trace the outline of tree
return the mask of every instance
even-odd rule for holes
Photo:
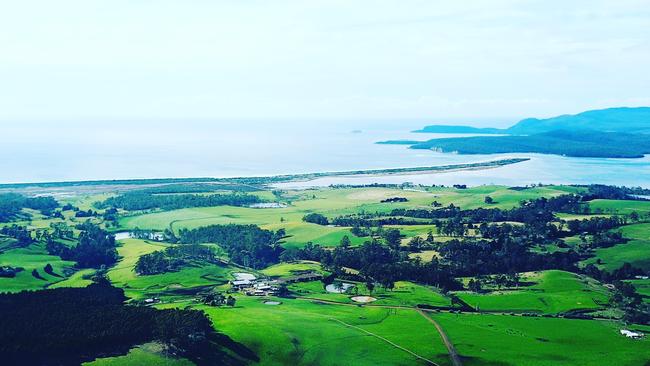
[[[302,220],[305,222],[312,223],[325,226],[329,224],[329,220],[324,215],[316,213],[312,213],[305,215]]]
[[[388,246],[395,250],[399,250],[401,243],[401,234],[399,230],[397,229],[388,229],[390,230],[386,230],[383,236]]]
[[[326,288],[328,285],[333,284],[336,277],[336,275],[335,273],[331,273],[331,274],[322,278],[321,281],[323,285],[323,288]]]
[[[231,295],[229,295],[226,300],[226,305],[231,306],[229,307],[234,307],[236,302],[236,299]]]
[[[470,280],[468,283],[468,289],[473,292],[480,293],[482,290],[482,288],[480,280],[476,279],[470,279]]]
[[[487,204],[493,204],[494,202],[493,198],[489,196],[487,196],[484,198],[484,202]]]
[[[426,242],[429,244],[433,244],[434,242],[434,238],[431,230],[430,229],[427,233]]]
[[[416,252],[420,251],[424,243],[422,242],[424,242],[422,238],[418,236],[416,236],[411,239],[408,244],[410,252]]]
[[[340,293],[344,292],[342,291],[344,287],[344,286],[342,282],[335,282],[333,285],[336,292]]]
[[[346,235],[344,235],[340,241],[340,246],[343,248],[347,249],[351,244],[351,242],[348,236]]]
[[[285,284],[281,284],[278,289],[278,296],[281,297],[288,297],[290,293],[290,292],[287,285]]]
[[[369,278],[366,282],[366,286],[371,296],[375,287],[374,282],[370,279]]]

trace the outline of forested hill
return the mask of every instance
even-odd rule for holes
[[[461,134],[502,134],[506,131],[502,129],[492,128],[480,128],[469,126],[440,125],[430,125],[426,126],[420,130],[413,131],[413,132],[432,133],[438,133]]]
[[[635,108],[622,107],[587,111],[573,115],[565,115],[544,119],[530,118],[524,119],[507,129],[485,128],[478,128],[467,126],[458,126],[436,125],[427,126],[414,132],[441,133],[469,133],[529,135],[558,130],[581,131],[586,130],[606,132],[641,133],[650,133],[650,107],[639,107]]]
[[[515,125],[507,129],[507,133],[514,134],[528,134],[541,133],[559,129],[570,130],[590,130],[608,132],[621,132],[628,133],[635,132],[650,133],[650,107],[641,107],[637,108],[614,108],[588,111],[574,115],[566,115],[545,119],[541,119],[531,118],[522,120]]]
[[[435,139],[411,145],[412,149],[433,149],[445,152],[455,152],[463,154],[529,153],[553,154],[580,157],[638,158],[650,153],[650,140],[647,135],[588,131],[569,131],[560,130],[527,136],[484,136],[457,138],[447,138]]]

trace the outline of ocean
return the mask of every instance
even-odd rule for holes
[[[185,177],[225,177],[248,176],[444,165],[495,160],[507,157],[530,157],[530,161],[488,170],[409,175],[336,177],[318,179],[313,181],[286,183],[284,187],[326,186],[332,184],[366,184],[373,183],[460,184],[475,185],[490,184],[523,185],[540,183],[549,184],[577,184],[596,183],[650,187],[650,157],[635,159],[575,158],[549,155],[529,154],[463,155],[410,149],[402,145],[380,145],[375,142],[392,139],[420,140],[461,135],[424,134],[409,132],[425,125],[423,121],[231,121],[117,121],[26,123],[4,123],[0,128],[0,155],[0,183],[86,180]]]

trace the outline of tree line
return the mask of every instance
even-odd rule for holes
[[[279,261],[279,257],[283,250],[280,241],[285,235],[284,228],[275,232],[262,229],[255,225],[245,225],[229,224],[227,225],[214,225],[192,229],[180,229],[178,236],[178,242],[185,244],[215,243],[220,245],[228,254],[230,259],[234,262],[241,265],[257,269],[264,268]]]
[[[51,196],[28,197],[14,193],[4,193],[0,195],[0,222],[9,222],[16,218],[20,213],[23,208],[27,208],[37,210],[47,216],[50,216],[54,210],[59,206],[58,202]]]
[[[261,203],[262,199],[255,195],[243,193],[221,194],[209,194],[205,195],[197,194],[155,194],[147,192],[137,191],[125,193],[115,197],[111,197],[102,202],[96,204],[97,208],[118,208],[130,211],[157,209],[169,210],[194,207],[206,207],[226,205],[233,206],[246,206],[257,203]]]
[[[78,266],[84,268],[88,267],[97,268],[103,266],[110,266],[116,263],[118,258],[116,247],[116,243],[114,235],[110,234],[97,225],[87,222],[78,226],[81,231],[77,242],[74,246],[69,246],[60,242],[49,236],[46,239],[46,249],[49,254],[58,256],[65,260],[76,261]]]
[[[216,262],[216,257],[213,249],[199,244],[188,244],[170,247],[163,250],[140,256],[135,266],[136,273],[140,275],[151,275],[169,272],[177,271],[195,261],[208,262]]]
[[[194,310],[168,309],[163,310],[147,307],[123,305],[126,298],[122,289],[114,288],[105,280],[82,288],[64,288],[36,291],[25,291],[13,294],[0,294],[0,313],[4,315],[0,332],[0,358],[4,364],[41,365],[79,364],[100,357],[125,354],[136,345],[154,341],[162,343],[169,354],[187,358],[200,365],[216,364],[233,365],[243,365],[247,361],[257,361],[255,354],[225,336],[215,332],[210,321],[203,312]]]

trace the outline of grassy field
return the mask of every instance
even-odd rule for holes
[[[291,284],[289,288],[294,298],[256,297],[235,293],[236,307],[211,307],[192,301],[197,291],[214,288],[225,293],[234,272],[248,272],[271,277],[289,277],[301,271],[325,272],[317,262],[303,261],[276,264],[260,271],[217,264],[195,263],[176,272],[146,276],[137,275],[134,270],[137,258],[172,245],[147,240],[125,239],[117,249],[120,259],[107,273],[108,279],[134,300],[160,296],[163,302],[155,306],[162,308],[187,306],[205,311],[217,329],[253,350],[260,358],[260,365],[425,365],[423,358],[441,365],[451,365],[447,351],[434,325],[414,309],[418,305],[449,307],[452,299],[435,288],[404,281],[397,282],[391,291],[378,286],[371,293],[364,283],[354,282],[355,287],[344,294],[326,292],[321,281]],[[463,291],[454,293],[470,305],[495,314],[452,314],[444,312],[430,312],[431,317],[441,324],[463,358],[464,365],[479,366],[603,365],[644,365],[650,360],[650,340],[631,341],[618,334],[623,325],[611,321],[514,316],[496,313],[524,313],[555,314],[578,310],[608,310],[609,291],[596,281],[568,272],[553,270],[522,274],[521,280],[531,285],[479,294]],[[214,224],[255,224],[270,230],[286,229],[285,247],[300,247],[309,241],[330,247],[337,246],[344,234],[357,246],[369,239],[352,236],[350,228],[315,225],[301,221],[305,214],[315,212],[331,217],[366,212],[389,212],[396,208],[430,208],[433,201],[468,209],[481,207],[510,208],[527,199],[556,196],[581,189],[573,187],[551,186],[516,190],[498,186],[484,186],[465,189],[443,188],[420,188],[409,190],[386,188],[321,189],[283,192],[281,200],[289,205],[285,208],[261,209],[226,206],[184,209],[120,217],[118,231],[136,228],[161,230],[199,227]],[[89,285],[94,269],[74,270],[74,263],[47,254],[42,244],[0,252],[0,264],[25,267],[15,278],[0,278],[0,292]],[[650,224],[633,224],[620,229],[631,242],[597,250],[585,263],[601,260],[603,269],[614,269],[627,262],[650,270]],[[127,355],[96,360],[86,364],[98,366],[145,365],[183,366],[193,364],[186,360],[165,357],[154,343],[132,348]],[[566,220],[650,211],[650,202],[595,200],[589,206],[602,213],[594,215],[557,215]],[[434,225],[392,226],[401,230],[404,245],[414,236],[424,237],[432,230],[436,242],[448,241],[450,237],[438,236]],[[109,193],[67,198],[63,200],[86,210]],[[61,219],[51,219],[31,211],[32,219],[21,223],[33,228],[44,228]],[[650,303],[650,280],[630,280],[639,292]],[[350,299],[357,295],[370,295],[377,300],[363,307]],[[436,251],[428,250],[422,253],[410,253],[427,261],[436,256]],[[394,197],[405,197],[409,202],[383,203],[379,201]],[[49,262],[60,277],[45,274],[43,268]],[[269,200],[277,199],[269,190],[255,193]],[[11,245],[13,240],[2,238],[0,250]],[[66,212],[66,221],[72,225],[83,220],[72,220],[70,212]],[[579,242],[579,237],[566,239],[571,247]],[[38,279],[30,274],[35,268],[44,279]],[[493,197],[495,204],[485,204],[485,196]],[[266,305],[265,300],[279,301],[281,305]]]
[[[20,272],[13,278],[0,278],[0,292],[14,292],[24,290],[33,290],[42,289],[58,282],[66,279],[66,272],[74,272],[74,262],[64,261],[60,257],[47,254],[43,244],[33,244],[26,248],[19,248],[5,251],[0,256],[0,266],[22,267],[24,270]],[[48,274],[43,269],[48,263],[52,265],[54,275]],[[32,270],[36,270],[41,278],[37,278],[32,275]]]
[[[646,213],[650,212],[650,201],[617,200],[596,199],[589,203],[592,212],[599,212],[613,214],[630,214],[633,212],[642,213]]]
[[[608,290],[593,280],[568,272],[554,270],[527,274],[522,277],[522,281],[536,283],[531,286],[527,286],[514,290],[493,291],[487,294],[481,294],[466,292],[461,292],[457,294],[460,298],[472,306],[477,307],[482,311],[504,311],[550,313],[559,313],[573,310],[592,309],[599,309],[607,304],[609,297]]]
[[[415,311],[349,306],[316,304],[309,301],[279,299],[283,304],[274,306],[265,305],[259,298],[242,297],[237,300],[237,306],[231,309],[202,307],[212,319],[216,328],[223,331],[234,339],[245,344],[260,356],[262,365],[352,365],[411,365],[426,364],[410,354],[391,345],[377,336],[382,337],[421,356],[443,365],[448,365],[447,353],[434,327]],[[371,335],[356,328],[351,328],[340,322],[356,326],[375,335]]]
[[[479,314],[440,314],[432,315],[443,327],[468,366],[501,366],[520,365],[525,366],[576,365],[590,366],[609,365],[631,366],[646,365],[650,357],[650,339],[632,340],[619,335],[620,324],[604,321],[580,320]]]
[[[124,288],[126,295],[132,298],[137,299],[156,296],[170,300],[191,293],[193,288],[212,285],[222,285],[228,282],[227,275],[229,268],[214,264],[201,265],[186,267],[178,271],[161,274],[141,276],[135,273],[134,268],[139,256],[163,249],[168,245],[155,242],[135,239],[122,240],[122,244],[117,250],[121,258],[117,265],[108,271],[108,277],[115,286]]]
[[[650,279],[636,279],[638,280],[633,280],[627,281],[633,284],[638,294],[639,293],[642,297],[643,295],[643,300],[648,303],[650,303]]]
[[[377,299],[372,305],[411,306],[422,305],[441,306],[450,306],[451,300],[433,288],[404,281],[399,281],[395,283],[395,288],[391,290],[384,289],[378,287],[371,293],[363,283],[349,282],[354,284],[355,288],[350,290],[345,294],[331,293],[325,290],[321,281],[313,281],[311,282],[301,283],[290,285],[289,289],[297,296],[312,298],[351,304],[357,304],[350,298],[358,295],[367,296],[371,296]]]
[[[260,272],[264,274],[264,275],[274,277],[286,277],[291,276],[297,271],[312,271],[322,273],[324,273],[319,262],[315,262],[311,261],[302,260],[300,261],[295,261],[289,263],[285,262],[270,266]]]
[[[196,364],[188,360],[180,358],[172,358],[161,354],[160,346],[155,344],[147,344],[130,349],[129,353],[123,356],[101,358],[91,362],[87,362],[82,365],[86,366],[191,366]]]
[[[304,192],[288,192],[288,196],[294,198],[286,208],[259,209],[227,206],[182,209],[120,218],[120,226],[126,230],[134,228],[161,230],[171,228],[176,231],[183,227],[189,229],[216,224],[255,224],[267,229],[276,230],[284,227],[288,235],[284,242],[286,247],[300,247],[309,241],[325,246],[337,246],[343,236],[347,235],[355,246],[361,244],[368,238],[360,238],[353,236],[348,228],[322,226],[303,222],[302,217],[308,213],[317,212],[331,217],[362,212],[388,212],[397,208],[430,208],[433,201],[437,201],[445,205],[452,204],[467,209],[480,207],[509,208],[517,206],[520,201],[542,196],[551,197],[566,193],[566,187],[544,187],[521,190],[514,190],[499,186],[486,186],[467,189],[433,188],[426,190],[409,190],[382,188],[359,188],[312,190]],[[423,225],[415,227],[400,227],[407,238],[419,235],[425,235],[430,230],[435,232],[434,225]],[[379,201],[392,197],[404,197],[410,201],[403,203],[383,203]],[[488,194],[496,200],[494,204],[487,204],[483,201]]]
[[[595,250],[595,257],[584,262],[585,264],[594,263],[599,259],[602,261],[602,267],[606,269],[611,270],[618,268],[626,262],[630,263],[637,267],[648,270],[650,267],[650,223],[636,224],[624,226],[620,230],[626,238],[633,239],[626,243],[620,244],[607,248],[600,248]]]

